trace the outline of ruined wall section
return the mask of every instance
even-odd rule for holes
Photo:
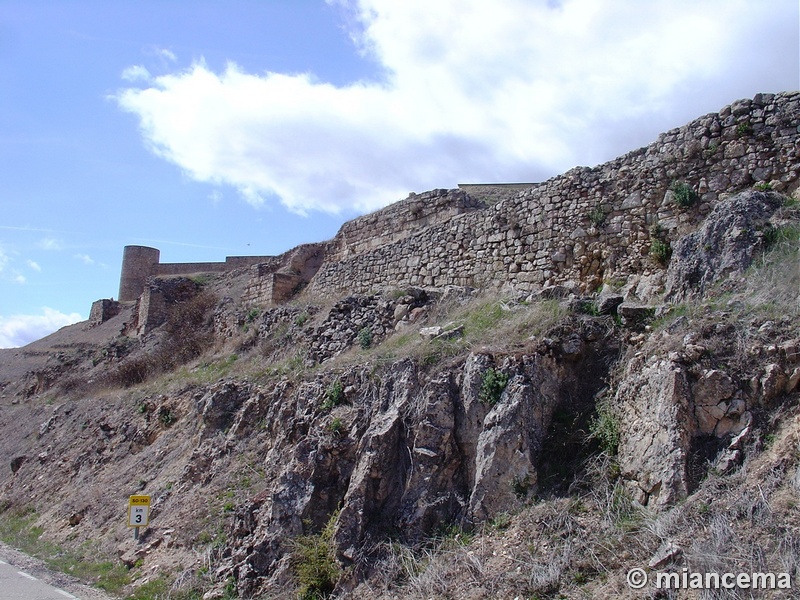
[[[479,200],[486,205],[491,205],[501,201],[515,197],[520,192],[536,186],[536,183],[484,183],[482,184],[458,184],[459,189],[466,192],[471,197]]]
[[[340,253],[327,259],[309,285],[309,290],[320,295],[360,292],[410,285],[441,287],[451,285],[531,291],[547,285],[576,281],[585,292],[594,290],[605,280],[625,280],[630,274],[647,275],[664,271],[649,254],[655,236],[667,242],[693,230],[723,195],[763,182],[777,191],[792,192],[797,188],[800,159],[798,152],[800,121],[800,91],[778,94],[759,94],[752,100],[743,100],[661,135],[655,143],[594,168],[578,167],[483,210],[463,212],[387,244],[379,231],[374,244],[368,243],[366,227],[358,243],[349,243],[350,253]],[[698,201],[688,209],[678,206],[670,186],[676,181],[686,182],[698,195]]]
[[[436,189],[420,194],[411,194],[405,199],[380,210],[345,223],[332,241],[330,252],[326,260],[331,261],[342,260],[352,256],[370,252],[413,235],[430,226],[447,222],[454,216],[486,208],[484,203],[461,190]]]
[[[246,305],[270,306],[286,302],[304,285],[314,276],[325,258],[330,243],[317,243],[298,246],[267,263],[256,264],[251,267],[248,283],[242,297],[242,302]]]
[[[152,275],[157,276],[164,276],[187,275],[201,273],[218,273],[227,272],[239,267],[246,267],[257,264],[267,264],[279,260],[279,257],[267,256],[238,256],[234,257],[226,257],[225,262],[170,263],[160,263],[156,265]]]

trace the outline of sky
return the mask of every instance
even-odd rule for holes
[[[797,0],[375,0],[136,0],[0,0],[0,348],[24,345],[63,326],[86,318],[93,300],[117,296],[123,246],[133,244],[160,247],[162,262],[221,261],[227,256],[279,254],[299,244],[331,239],[343,222],[418,192],[476,182],[540,182],[578,165],[593,166],[655,141],[658,134],[745,97],[800,88],[800,9]]]

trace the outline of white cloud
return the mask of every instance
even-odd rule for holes
[[[14,282],[21,285],[24,285],[27,281],[26,277],[22,274],[18,272],[15,272],[13,279]]]
[[[9,263],[11,259],[1,245],[0,248],[0,273],[2,273],[5,269]]]
[[[63,249],[63,242],[57,239],[53,238],[43,238],[39,243],[39,247],[45,250],[50,250],[57,251]]]
[[[212,204],[212,205],[216,206],[222,202],[223,198],[223,193],[219,190],[215,189],[210,193],[208,197]]]
[[[150,72],[142,65],[135,65],[125,68],[121,75],[121,79],[131,82],[141,81],[145,82],[149,82],[151,78]]]
[[[798,6],[796,0],[773,0],[768,7],[748,0],[676,0],[669,2],[643,2],[639,0],[497,0],[493,1],[360,0],[333,2],[352,15],[352,36],[363,53],[383,67],[383,79],[337,87],[305,74],[246,74],[234,63],[218,74],[200,61],[187,70],[154,78],[147,87],[122,89],[116,97],[120,107],[139,116],[143,137],[155,153],[179,166],[195,180],[235,186],[246,201],[257,206],[276,197],[295,212],[374,209],[416,191],[474,181],[537,181],[578,164],[595,164],[650,142],[660,132],[756,92],[798,88]]]
[[[92,265],[96,262],[89,255],[85,254],[77,254],[72,258],[74,258],[81,261],[86,265]]]
[[[164,48],[156,48],[155,50],[157,55],[161,58],[170,62],[177,62],[177,57],[171,50]]]
[[[37,272],[41,272],[42,268],[41,267],[38,263],[34,261],[29,259],[30,260],[26,260],[26,263],[29,268]]]
[[[25,345],[49,334],[64,326],[81,321],[82,317],[77,313],[66,314],[44,306],[41,315],[14,315],[7,317],[0,316],[0,348],[11,348]]]

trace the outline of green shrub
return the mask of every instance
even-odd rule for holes
[[[364,327],[359,331],[357,336],[360,347],[365,350],[370,348],[372,344],[372,331],[370,327]]]
[[[736,130],[736,134],[737,138],[747,137],[752,135],[754,131],[752,124],[748,122],[742,122],[737,125]]]
[[[602,451],[612,456],[616,455],[620,439],[619,423],[617,415],[614,412],[605,402],[598,405],[596,414],[592,419],[590,423],[590,428],[591,438],[596,439]]]
[[[772,186],[767,182],[759,182],[754,185],[754,189],[758,190],[756,191],[767,192],[772,191]]]
[[[336,519],[339,513],[334,513],[330,518],[324,529],[319,534],[301,536],[295,539],[293,546],[292,562],[297,579],[300,585],[299,598],[306,600],[315,600],[328,597],[333,591],[340,574],[340,569],[335,559],[335,553],[332,541]]]
[[[494,368],[489,368],[484,373],[482,377],[479,393],[479,402],[492,406],[498,402],[507,385],[509,379],[508,375]]]
[[[687,208],[693,205],[697,201],[698,197],[695,191],[691,187],[690,185],[682,181],[676,181],[671,185],[671,189],[675,203],[682,208]]]
[[[490,522],[490,526],[494,529],[499,530],[505,530],[509,528],[512,523],[512,519],[510,514],[506,512],[501,512],[496,515]]]
[[[344,396],[343,386],[340,380],[337,379],[329,385],[325,393],[325,398],[321,406],[322,410],[329,410],[343,402]]]
[[[668,241],[666,242],[656,238],[652,241],[649,252],[651,257],[657,262],[662,265],[666,265],[670,260],[672,253],[671,245]]]
[[[168,427],[174,423],[178,418],[172,413],[170,408],[166,407],[159,408],[159,414],[158,416],[159,420],[164,426]]]
[[[605,221],[606,217],[606,213],[600,205],[597,205],[589,212],[588,217],[589,221],[596,227],[601,227]]]
[[[344,430],[344,423],[339,417],[335,417],[327,427],[328,431],[330,431],[333,435],[337,437],[341,435]]]

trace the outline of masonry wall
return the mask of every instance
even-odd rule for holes
[[[459,189],[466,192],[471,197],[479,200],[486,206],[515,197],[520,192],[534,187],[539,184],[533,183],[510,183],[496,184],[458,184]]]
[[[656,227],[666,239],[674,240],[695,227],[723,195],[760,183],[768,183],[777,191],[791,192],[797,187],[800,168],[798,145],[800,122],[800,91],[775,95],[761,93],[752,100],[743,100],[661,135],[655,143],[594,168],[579,167],[521,192],[488,208],[463,211],[387,242],[380,228],[374,229],[375,244],[367,242],[368,227],[343,245],[351,250],[331,254],[307,287],[313,294],[333,295],[409,285],[441,287],[451,285],[529,290],[573,280],[585,291],[595,290],[604,280],[625,278],[631,274],[649,275],[664,269],[648,255]],[[675,181],[687,182],[700,196],[699,202],[686,210],[677,206],[669,186]],[[356,226],[343,227],[344,236]]]
[[[430,226],[448,222],[452,217],[485,208],[485,204],[462,190],[451,190],[437,189],[420,194],[411,194],[408,198],[373,213],[351,220],[342,226],[333,241],[326,260],[340,260],[352,256],[372,251],[387,244],[391,244],[408,237]]]

